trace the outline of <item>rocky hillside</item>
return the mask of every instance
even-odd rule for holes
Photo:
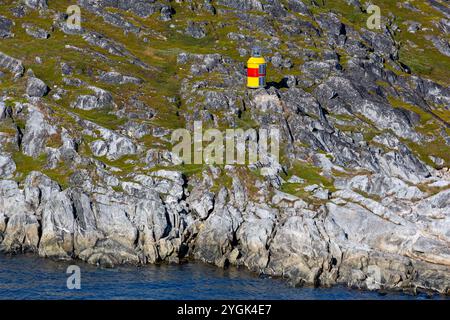
[[[0,1],[0,250],[12,253],[32,251],[44,257],[85,260],[90,263],[111,266],[123,263],[183,262],[193,258],[220,266],[239,265],[260,273],[287,278],[293,285],[346,285],[359,288],[414,291],[427,290],[450,294],[450,93],[450,10],[447,0],[371,1],[381,8],[381,29],[368,30],[368,2],[355,0],[79,0],[81,27],[67,23],[67,8],[77,1],[51,0]],[[185,165],[172,153],[171,132],[177,128],[190,128],[199,119],[205,128],[279,128],[282,136],[279,163],[269,156],[252,165]],[[247,90],[245,63],[254,45],[260,46],[268,62],[268,84],[265,89]]]

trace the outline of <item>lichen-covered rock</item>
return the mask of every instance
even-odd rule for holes
[[[385,194],[394,195],[399,199],[407,199],[405,200],[420,199],[426,195],[417,187],[408,185],[403,180],[393,177],[379,174],[369,177],[364,175],[362,176],[356,176],[349,180],[343,181],[335,181],[335,186],[342,187],[341,183],[344,183],[346,188],[359,190],[371,195],[378,196],[387,195]]]
[[[3,240],[4,233],[6,229],[6,218],[4,214],[2,213],[0,213],[0,247]]]
[[[289,0],[288,2],[288,6],[292,11],[307,15],[311,14],[307,6],[300,0]]]
[[[161,11],[162,7],[163,8],[167,6],[157,1],[146,1],[142,0],[132,1],[122,1],[120,2],[104,0],[96,1],[98,0],[83,0],[79,1],[79,4],[88,8],[97,7],[103,8],[108,7],[112,7],[124,10],[129,10],[141,17],[146,18],[154,13]]]
[[[410,223],[394,224],[379,217],[374,216],[370,212],[363,208],[353,204],[349,204],[342,207],[331,205],[329,206],[330,218],[334,221],[328,225],[334,228],[336,223],[346,236],[336,239],[337,243],[348,251],[347,255],[350,266],[356,262],[351,258],[352,252],[365,251],[369,257],[376,252],[383,252],[378,254],[384,255],[387,260],[399,259],[394,256],[401,255],[414,258],[417,257],[414,247],[417,240],[414,236],[417,232],[416,227]],[[414,280],[409,275],[411,271],[406,269],[390,270],[375,262],[375,266],[381,274],[381,284],[392,282],[393,273],[399,273],[404,282],[400,282],[395,286],[410,285],[411,280],[419,283],[423,281],[420,276]],[[440,251],[443,258],[447,255],[444,242],[439,242],[434,244],[441,247]],[[446,292],[448,284],[445,280],[441,285],[440,291]],[[413,268],[422,263],[414,259],[409,261]],[[419,260],[432,262],[431,258]],[[448,261],[441,260],[441,262],[448,265]],[[426,241],[435,242],[430,237]],[[350,218],[354,222],[350,224],[348,222]],[[370,250],[376,250],[373,254]],[[439,277],[439,273],[436,273],[436,277]],[[347,261],[343,260],[342,265]],[[330,228],[327,233],[330,234]],[[369,259],[368,264],[372,261]]]
[[[136,210],[135,215],[131,218],[134,225],[136,226],[139,233],[139,245],[142,249],[145,260],[149,262],[154,263],[168,256],[167,252],[162,252],[160,245],[162,239],[168,236],[171,229],[171,224],[168,218],[166,210],[160,198],[155,194],[149,194],[145,200],[139,202],[136,206]]]
[[[18,252],[32,251],[36,252],[40,237],[39,230],[39,222],[34,213],[26,204],[23,190],[19,189],[17,182],[3,179],[0,182],[0,232],[2,241],[0,244],[0,250],[13,253]]]
[[[7,217],[8,217],[16,213],[30,213],[30,211],[25,204],[25,200],[23,190],[19,189],[18,183],[12,180],[0,179],[0,211]]]
[[[11,113],[11,108],[7,106],[6,106],[5,102],[1,101],[0,102],[0,120],[2,120],[9,116]]]
[[[214,210],[206,221],[199,226],[200,229],[196,238],[194,251],[193,253],[194,257],[203,261],[221,266],[225,265],[227,260],[233,249],[233,240],[235,236],[235,233],[242,221],[242,217],[241,213],[231,206],[226,205],[227,191],[223,188],[219,194]]]

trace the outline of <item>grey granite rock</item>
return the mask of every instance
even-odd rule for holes
[[[0,16],[0,39],[8,38],[13,37],[13,33],[11,31],[13,24],[11,20],[3,16]]]
[[[0,67],[7,70],[11,72],[16,76],[22,76],[25,70],[22,61],[19,60],[14,58],[7,55],[2,52],[0,52]]]
[[[22,27],[25,28],[26,33],[31,36],[38,39],[47,39],[50,37],[50,33],[44,29],[34,26],[36,25],[28,24],[22,24]]]
[[[28,96],[33,97],[42,97],[46,95],[48,93],[49,89],[47,85],[40,79],[34,77],[30,77],[27,82],[27,87],[26,92]]]
[[[42,214],[42,234],[39,245],[39,255],[46,257],[53,257],[61,259],[67,259],[71,257],[73,250],[73,239],[75,224],[75,220],[72,203],[66,191],[53,194],[53,197],[43,205]]]
[[[0,246],[0,250],[10,253],[28,252],[26,251],[36,252],[40,238],[39,233],[39,224],[36,216],[20,212],[18,212],[9,217],[7,226],[4,232],[4,239]]]
[[[82,95],[78,96],[77,100],[72,103],[72,107],[84,110],[88,110],[101,109],[111,107],[114,105],[113,97],[108,91],[95,87],[89,87],[94,93],[94,95]]]
[[[194,38],[199,39],[204,38],[206,35],[206,31],[204,25],[204,24],[194,22],[190,21],[187,26],[185,32],[188,35]]]
[[[100,75],[99,79],[104,82],[111,84],[125,84],[129,83],[140,84],[144,81],[135,77],[129,76],[125,76],[117,72],[108,72]]]

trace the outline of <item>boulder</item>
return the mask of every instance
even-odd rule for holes
[[[49,89],[47,85],[40,79],[34,77],[30,77],[27,82],[27,86],[26,91],[27,95],[31,97],[42,97],[46,95],[48,93]]]

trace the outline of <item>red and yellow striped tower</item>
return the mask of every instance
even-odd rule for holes
[[[257,88],[262,88],[266,86],[266,63],[265,59],[261,55],[261,49],[256,47],[252,49],[252,55],[247,63],[247,87],[256,89]]]

